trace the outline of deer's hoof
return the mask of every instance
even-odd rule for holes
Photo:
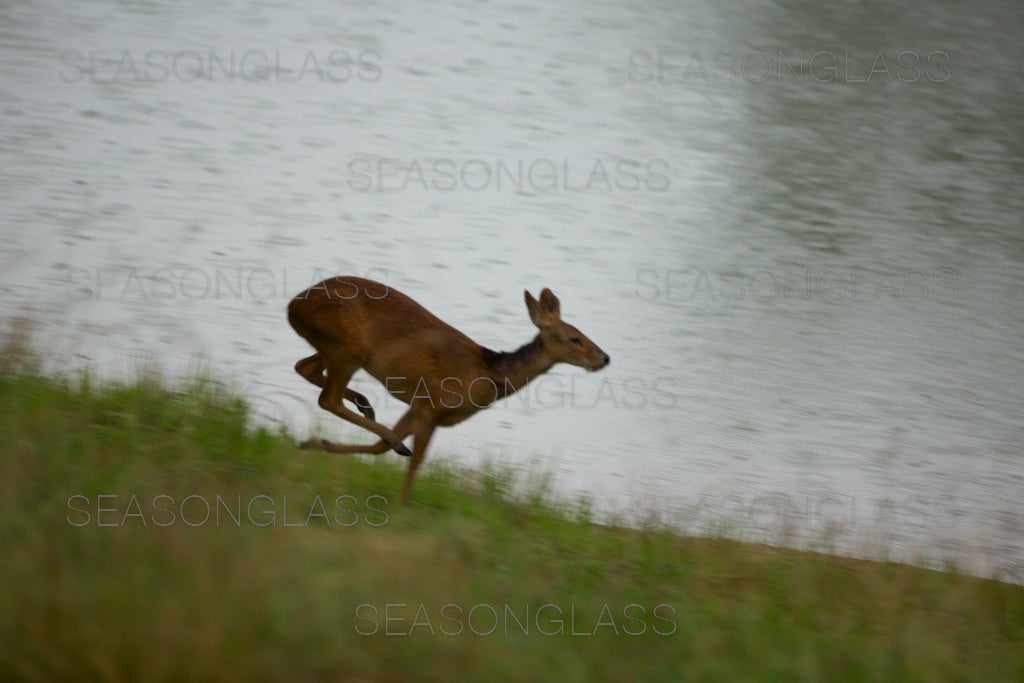
[[[412,453],[404,444],[400,443],[394,448],[395,452],[402,456],[407,457],[411,457]]]
[[[323,440],[318,438],[310,438],[305,441],[301,442],[297,448],[305,450],[318,449],[323,449]]]

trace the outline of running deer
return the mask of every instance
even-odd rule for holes
[[[524,291],[529,318],[540,331],[531,341],[512,352],[496,352],[481,346],[403,294],[382,284],[361,278],[341,276],[321,281],[293,298],[288,307],[288,323],[314,347],[316,353],[297,362],[294,369],[305,379],[322,388],[318,403],[322,408],[377,435],[381,439],[373,445],[339,444],[320,439],[308,439],[299,447],[339,453],[381,454],[390,449],[411,458],[401,491],[400,502],[408,503],[413,477],[422,462],[435,427],[454,425],[519,389],[561,361],[595,371],[608,365],[610,357],[576,328],[561,320],[559,299],[548,289],[543,289],[538,300]],[[365,396],[348,387],[352,375],[362,368],[383,384],[388,393],[411,406],[391,429],[376,421],[374,411]],[[402,442],[411,434],[414,438],[412,452]],[[345,406],[342,399],[352,402],[360,414]]]

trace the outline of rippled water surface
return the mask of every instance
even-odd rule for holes
[[[110,377],[130,376],[147,358],[178,374],[200,357],[248,391],[263,421],[284,422],[297,433],[357,434],[315,408],[315,391],[291,370],[308,349],[284,321],[287,298],[322,277],[341,272],[383,279],[492,349],[514,349],[532,336],[521,293],[549,286],[561,297],[563,314],[611,354],[612,365],[597,375],[562,365],[517,395],[436,438],[431,453],[472,465],[488,459],[549,471],[563,496],[591,495],[600,510],[663,518],[695,531],[728,530],[747,538],[936,562],[951,560],[980,573],[1024,581],[1024,305],[1024,93],[1020,74],[1022,9],[1017,3],[927,4],[608,2],[519,3],[147,2],[8,0],[0,6],[0,296],[4,317],[29,316],[54,369],[91,367]],[[387,421],[402,410],[363,374],[355,378]]]

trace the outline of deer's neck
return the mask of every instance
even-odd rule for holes
[[[532,380],[548,371],[554,363],[547,353],[542,339],[538,334],[534,339],[514,351],[504,352],[495,352],[488,349],[483,350],[484,361],[491,373],[491,377],[498,388],[499,398],[513,393],[521,389]]]

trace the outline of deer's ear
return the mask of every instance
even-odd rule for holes
[[[541,297],[539,303],[528,291],[524,291],[524,296],[529,315],[531,320],[538,328],[542,328],[550,326],[556,323],[560,320],[558,299],[552,294],[550,290],[545,288],[541,293]]]
[[[550,289],[544,288],[541,293],[540,298],[540,304],[542,309],[546,312],[560,317],[560,304],[559,300]]]
[[[544,322],[541,307],[538,301],[531,295],[529,291],[524,290],[524,298],[531,321],[538,327],[542,327]]]

